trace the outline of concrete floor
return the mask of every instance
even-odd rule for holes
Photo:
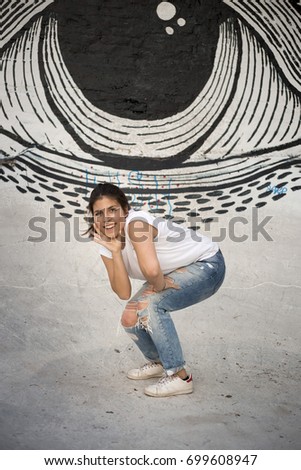
[[[79,243],[73,238],[66,244],[63,224],[56,224],[56,242],[33,243],[27,240],[32,233],[27,225],[33,216],[49,217],[50,205],[37,203],[6,185],[0,189],[1,257],[1,314],[0,449],[285,449],[301,449],[301,360],[300,349],[301,331],[300,204],[300,194],[294,193],[261,209],[260,216],[273,215],[268,227],[274,241],[259,240],[236,243],[227,238],[221,245],[227,262],[227,275],[224,285],[216,295],[201,304],[174,314],[188,365],[194,376],[195,391],[192,395],[165,399],[154,399],[143,395],[143,383],[130,381],[125,376],[127,369],[143,363],[143,359],[123,331],[118,331],[119,317],[124,304],[111,293],[94,244]]]

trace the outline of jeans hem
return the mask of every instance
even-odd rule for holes
[[[185,368],[185,364],[184,362],[182,366],[181,364],[181,366],[169,369],[165,369],[166,374],[169,376],[175,375],[176,373]]]

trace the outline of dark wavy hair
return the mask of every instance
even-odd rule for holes
[[[90,195],[89,202],[87,208],[87,213],[86,220],[88,224],[88,229],[84,234],[89,234],[89,238],[94,236],[94,229],[93,225],[94,223],[94,219],[93,214],[94,216],[93,207],[95,202],[103,197],[108,197],[116,200],[120,205],[125,212],[130,210],[130,205],[127,198],[125,194],[119,187],[114,185],[110,183],[99,183],[92,191]]]

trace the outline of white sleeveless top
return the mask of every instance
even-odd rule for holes
[[[136,279],[145,280],[139,266],[136,254],[128,234],[128,229],[129,223],[135,220],[144,221],[153,226],[158,230],[157,236],[154,240],[155,247],[160,266],[163,274],[167,274],[181,267],[186,266],[199,260],[207,259],[215,255],[219,249],[218,243],[213,242],[210,238],[203,235],[198,231],[191,230],[176,223],[171,219],[155,218],[150,214],[144,211],[136,211],[131,209],[126,219],[125,228],[125,246],[122,251],[122,255],[127,272],[131,278]],[[106,247],[100,246],[100,254],[108,258],[112,258],[112,254]]]

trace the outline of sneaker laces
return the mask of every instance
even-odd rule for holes
[[[160,364],[158,364],[154,362],[149,362],[145,364],[141,367],[141,370],[145,370],[150,369]]]
[[[162,378],[160,378],[159,382],[158,380],[158,384],[163,385],[172,381],[178,376],[174,375],[170,375],[172,376],[165,374]]]

